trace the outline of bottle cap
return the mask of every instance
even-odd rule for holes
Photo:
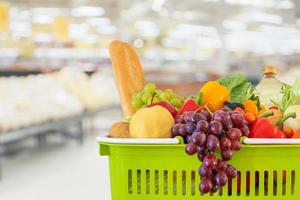
[[[268,65],[264,67],[264,72],[265,76],[267,74],[272,74],[276,75],[277,73],[277,68],[276,67],[271,65]]]

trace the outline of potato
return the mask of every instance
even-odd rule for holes
[[[129,123],[123,122],[118,122],[114,124],[113,124],[110,129],[109,132],[108,137],[115,138],[130,138],[129,127]]]

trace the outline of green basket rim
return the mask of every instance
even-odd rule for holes
[[[100,142],[96,142],[99,144],[108,146],[123,147],[183,147],[186,145],[184,144],[127,144],[121,143],[123,144],[116,143]],[[300,149],[300,144],[242,144],[242,148],[279,148],[277,147],[283,148],[281,147],[288,148],[292,148],[299,147]]]

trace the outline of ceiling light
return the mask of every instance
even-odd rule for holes
[[[198,18],[199,18],[199,16],[198,12],[197,15],[195,12],[187,11],[181,12],[183,11],[175,11],[174,13],[173,11],[173,16],[171,16],[175,19],[182,20],[182,19],[187,20],[194,20]],[[205,18],[206,17],[204,13],[200,13],[203,15],[201,16],[200,17]]]
[[[226,35],[225,34],[225,39],[227,46],[228,50],[235,50],[233,51],[239,50],[248,52],[252,52],[260,54],[274,54],[276,53],[281,55],[285,55],[292,52],[294,53],[300,50],[300,36],[299,31],[293,28],[289,28],[263,25],[260,29],[260,31],[238,31],[232,32]],[[285,38],[289,38],[288,40]]]
[[[70,36],[72,39],[79,38],[86,34],[87,33],[89,29],[89,25],[87,23],[84,23],[80,24],[71,24],[69,27],[69,32]]]
[[[140,48],[143,47],[144,43],[144,41],[142,39],[138,38],[139,39],[135,39],[133,42],[133,44],[136,48]]]
[[[183,31],[185,35],[204,35],[212,37],[219,37],[218,31],[217,31],[216,27],[210,26],[206,26],[190,24],[180,24],[176,26],[176,29],[180,31]]]
[[[64,16],[68,15],[68,9],[66,8],[47,7],[36,7],[31,9],[31,13],[34,15],[47,15],[45,14],[52,16]]]
[[[54,20],[52,16],[44,14],[40,14],[36,15],[37,14],[33,15],[32,20],[33,23],[45,24],[49,24],[53,22],[53,20]]]
[[[111,21],[109,18],[99,17],[92,17],[94,18],[89,18],[85,21],[90,25],[93,26],[97,26],[108,25],[112,22]]]
[[[50,42],[54,39],[53,38],[51,34],[43,33],[38,33],[40,34],[37,34],[34,36],[34,40],[37,42]]]
[[[157,37],[160,33],[160,31],[157,25],[157,24],[152,21],[138,20],[140,21],[136,21],[134,26],[135,26],[136,29],[138,29],[140,35],[146,37]]]
[[[153,0],[152,6],[152,10],[155,11],[160,11],[163,6],[165,2],[165,0]]]
[[[116,33],[117,31],[117,27],[113,26],[114,25],[111,25],[107,26],[102,26],[97,28],[96,31],[97,33],[102,34],[112,35]]]
[[[250,0],[225,0],[226,3],[236,5],[249,6],[253,6],[266,8],[283,9],[290,9],[295,7],[294,2],[291,0],[254,0],[248,1]]]
[[[104,8],[100,7],[84,6],[79,6],[81,7],[73,8],[71,11],[71,16],[76,17],[98,17],[104,15],[105,11]]]
[[[11,31],[12,31],[14,35],[15,32],[18,36],[30,36],[32,32],[32,30],[31,23],[27,22],[13,21],[11,21],[9,26]]]
[[[99,40],[99,35],[91,34],[86,34],[82,37],[80,38],[86,42],[91,43],[97,43]]]
[[[147,37],[155,37],[159,36],[160,32],[160,30],[156,29],[147,29],[143,30],[140,30],[139,34],[142,36]]]
[[[29,11],[24,9],[25,10],[21,10],[15,7],[11,7],[13,8],[10,8],[9,15],[10,20],[22,21],[29,20],[30,20],[30,13]]]
[[[140,29],[147,29],[145,28],[149,29],[149,28],[153,29],[157,29],[157,27],[156,23],[152,22],[154,21],[149,21],[139,20],[135,22],[135,28]]]

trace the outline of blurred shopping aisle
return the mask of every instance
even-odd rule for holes
[[[112,122],[121,118],[120,113],[116,110],[110,110],[93,120],[94,129],[87,136],[83,145],[81,146],[75,142],[68,141],[64,144],[52,143],[43,148],[35,149],[29,149],[19,154],[6,158],[3,163],[3,178],[0,183],[0,200],[17,200],[21,199],[26,200],[51,200],[55,199],[76,200],[88,199],[89,200],[110,199],[110,190],[107,157],[99,157],[98,152],[98,147],[96,141],[97,136],[105,134],[105,130]]]

